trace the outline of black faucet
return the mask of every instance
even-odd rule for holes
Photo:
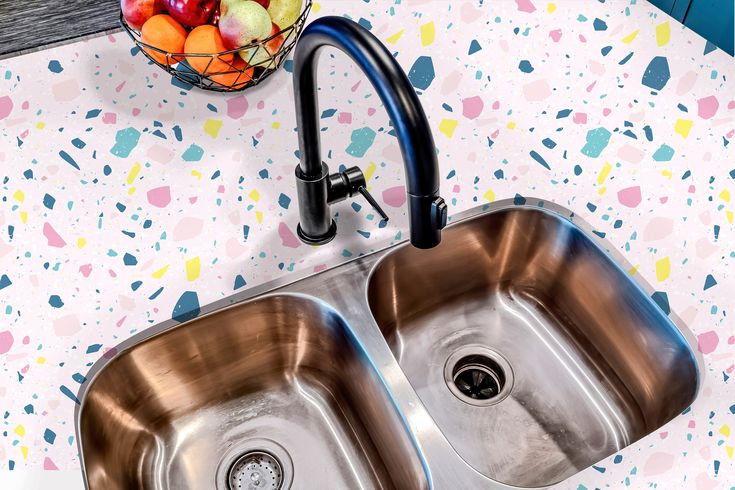
[[[447,205],[439,195],[439,171],[431,129],[417,96],[407,77],[391,54],[377,38],[359,24],[344,18],[334,16],[318,18],[304,30],[295,49],[293,76],[300,155],[300,163],[295,169],[301,223],[296,230],[300,239],[308,244],[325,244],[336,235],[336,226],[329,205],[361,193],[384,219],[388,218],[366,189],[365,177],[359,167],[351,167],[343,172],[330,174],[327,165],[321,161],[319,115],[316,84],[317,64],[320,48],[327,46],[336,47],[349,55],[365,74],[377,92],[389,115],[400,145],[405,165],[411,244],[419,248],[430,248],[438,245],[441,239],[441,230],[447,223]]]

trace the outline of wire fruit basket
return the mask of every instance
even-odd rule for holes
[[[280,68],[295,45],[312,7],[312,0],[304,0],[301,13],[293,25],[286,27],[264,39],[235,49],[218,53],[170,53],[143,41],[141,32],[131,27],[120,12],[120,24],[143,54],[152,62],[179,80],[205,90],[221,92],[230,92],[241,91],[259,84]]]

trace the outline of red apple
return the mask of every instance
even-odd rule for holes
[[[161,0],[121,0],[120,4],[123,16],[128,25],[134,29],[140,31],[144,23],[151,17],[165,12],[165,8]]]
[[[253,0],[260,4],[263,8],[268,9],[271,0]]]
[[[279,35],[266,42],[266,46],[268,50],[272,55],[278,52],[278,51],[284,43],[284,39],[283,35]],[[272,28],[270,36],[273,36],[281,31],[279,26],[272,22]]]
[[[213,14],[209,22],[211,24],[217,26],[219,23],[221,15],[220,6],[218,5]]]
[[[205,24],[209,21],[219,4],[219,0],[163,0],[168,13],[176,20],[185,26],[194,27]]]

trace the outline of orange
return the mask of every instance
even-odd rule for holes
[[[227,51],[218,28],[212,25],[202,25],[193,29],[189,34],[185,41],[184,52],[188,54],[203,54],[212,56],[187,56],[187,61],[193,68],[201,73],[210,74],[224,72],[232,70],[231,66],[234,56],[233,54],[217,55],[219,53]]]
[[[224,72],[230,72],[210,76],[211,80],[225,87],[229,87],[234,89],[241,88],[252,79],[254,70],[253,67],[248,65],[245,61],[238,57],[237,56],[227,68],[222,70]]]
[[[141,29],[142,42],[159,49],[164,53],[152,49],[146,48],[146,52],[158,62],[165,65],[167,64],[167,58],[166,53],[182,53],[187,35],[186,30],[175,20],[170,15],[160,14],[151,17],[144,23]],[[179,58],[168,57],[168,63],[173,64],[181,60]]]

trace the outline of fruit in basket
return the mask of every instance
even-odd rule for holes
[[[219,24],[220,16],[221,16],[220,11],[220,5],[217,5],[216,9],[215,10],[210,19],[209,23],[216,26]]]
[[[284,35],[278,35],[257,47],[246,50],[242,50],[237,53],[252,66],[259,66],[263,68],[272,68],[277,63],[275,57],[282,46],[284,42]],[[282,30],[273,22],[272,27],[269,37],[279,33]]]
[[[271,0],[254,0],[266,9],[268,8]]]
[[[158,62],[165,65],[167,64],[167,57],[165,53],[182,53],[187,35],[186,30],[174,19],[170,15],[159,14],[153,16],[144,23],[141,29],[141,38],[143,42],[164,52],[160,52],[149,48],[144,48],[146,52]],[[169,57],[168,63],[173,64],[179,62],[180,58]]]
[[[271,34],[272,24],[268,11],[257,2],[250,0],[222,0],[220,5],[221,15],[219,23],[219,27],[225,46],[229,49],[236,49],[253,43],[266,38]]]
[[[163,0],[166,8],[170,15],[184,26],[195,27],[205,24],[209,21],[218,5],[218,0]]]
[[[231,65],[221,71],[224,72],[216,75],[211,75],[210,78],[213,82],[216,82],[214,86],[218,88],[218,84],[228,88],[238,89],[239,88],[243,88],[252,78],[254,70],[252,66],[248,65],[244,60],[239,57],[235,57]]]
[[[129,26],[136,30],[140,30],[145,22],[153,16],[165,12],[165,8],[161,0],[121,0],[120,4],[122,13],[125,20]]]
[[[202,25],[193,29],[188,35],[185,42],[184,51],[187,55],[186,59],[190,66],[202,74],[206,74],[217,73],[226,71],[230,68],[234,58],[234,54],[217,54],[227,51],[223,43],[221,35],[217,27],[212,25]],[[197,56],[194,54],[202,54],[205,56]]]
[[[271,0],[267,10],[273,22],[283,28],[289,27],[295,23],[301,13],[302,4],[302,0]]]

